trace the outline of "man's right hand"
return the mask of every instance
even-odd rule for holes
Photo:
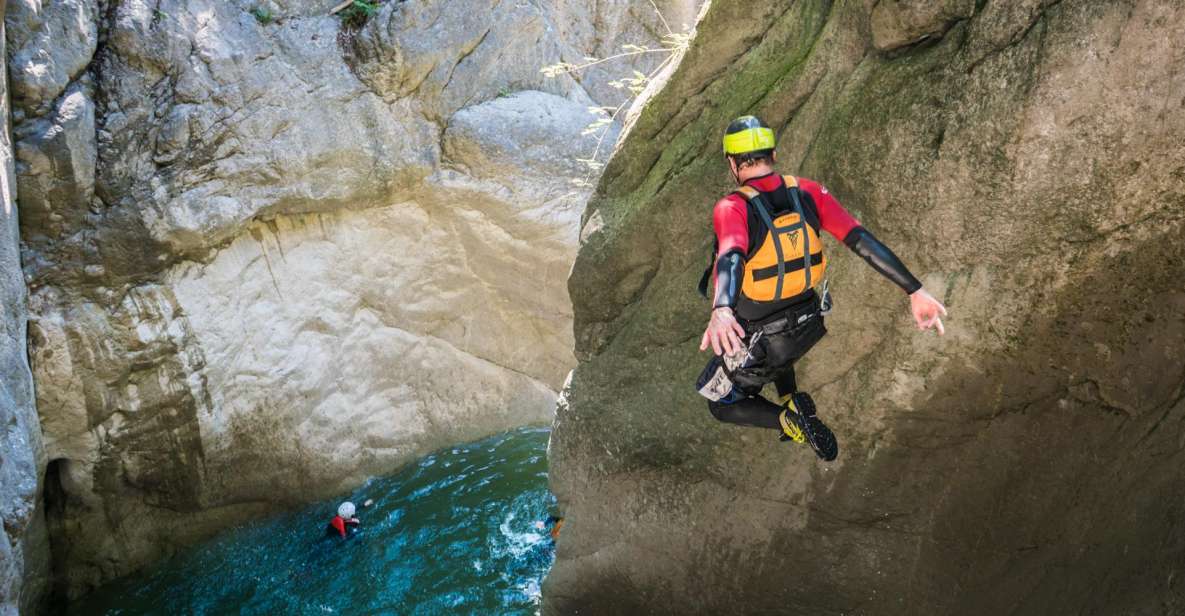
[[[946,316],[947,312],[943,304],[933,297],[924,288],[920,288],[910,295],[911,312],[920,331],[935,327],[939,335],[944,335],[945,330],[940,317]]]
[[[731,355],[744,348],[741,341],[745,334],[744,330],[737,321],[731,309],[727,307],[720,307],[712,311],[710,320],[702,338],[700,351],[708,350],[709,345],[717,356]]]

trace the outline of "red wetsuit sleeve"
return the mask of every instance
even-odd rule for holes
[[[330,524],[335,530],[337,530],[342,538],[345,538],[346,536],[345,520],[339,516],[335,516],[332,520]]]
[[[741,197],[734,195],[729,195],[716,203],[713,215],[713,225],[718,244],[717,258],[730,251],[737,250],[746,255],[749,249],[749,235],[746,203]]]
[[[716,262],[721,256],[733,251],[740,252],[742,256],[747,254],[749,249],[749,233],[747,217],[747,204],[744,199],[736,195],[729,195],[718,201],[715,206],[713,213],[713,226],[717,241],[718,249],[711,267],[711,297],[716,297],[720,294],[717,288]]]
[[[837,201],[823,185],[804,178],[798,178],[799,186],[811,196],[816,205],[820,220],[820,226],[838,240],[842,242],[854,228],[859,227],[860,223]]]

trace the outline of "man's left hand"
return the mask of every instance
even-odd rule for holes
[[[947,312],[944,305],[923,289],[919,289],[910,295],[911,311],[916,324],[920,330],[935,328],[939,335],[944,335],[945,331],[940,317],[946,316]]]

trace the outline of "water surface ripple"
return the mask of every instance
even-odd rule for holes
[[[554,559],[550,536],[541,525],[552,501],[547,489],[546,429],[527,428],[437,452],[389,477],[374,479],[349,497],[359,505],[368,498],[375,499],[372,508],[359,508],[361,531],[349,540],[326,538],[324,529],[340,501],[325,502],[229,531],[141,574],[108,585],[69,608],[69,614],[160,614],[537,614],[541,582]]]

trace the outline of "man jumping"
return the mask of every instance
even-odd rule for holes
[[[822,249],[821,231],[827,231],[909,295],[912,315],[919,329],[935,328],[942,335],[945,307],[928,293],[892,251],[855,220],[822,185],[806,179],[775,174],[775,137],[773,131],[754,116],[744,116],[729,124],[723,141],[725,157],[739,188],[716,203],[712,217],[716,240],[713,258],[699,286],[705,297],[712,284],[714,306],[699,349],[715,352],[697,382],[698,391],[709,400],[709,410],[718,420],[739,425],[780,430],[782,439],[810,445],[822,460],[835,460],[839,447],[830,429],[818,417],[811,396],[798,390],[793,366],[827,333],[822,318],[831,309],[826,280],[827,259]],[[773,381],[781,404],[776,404],[759,395],[763,386]]]

